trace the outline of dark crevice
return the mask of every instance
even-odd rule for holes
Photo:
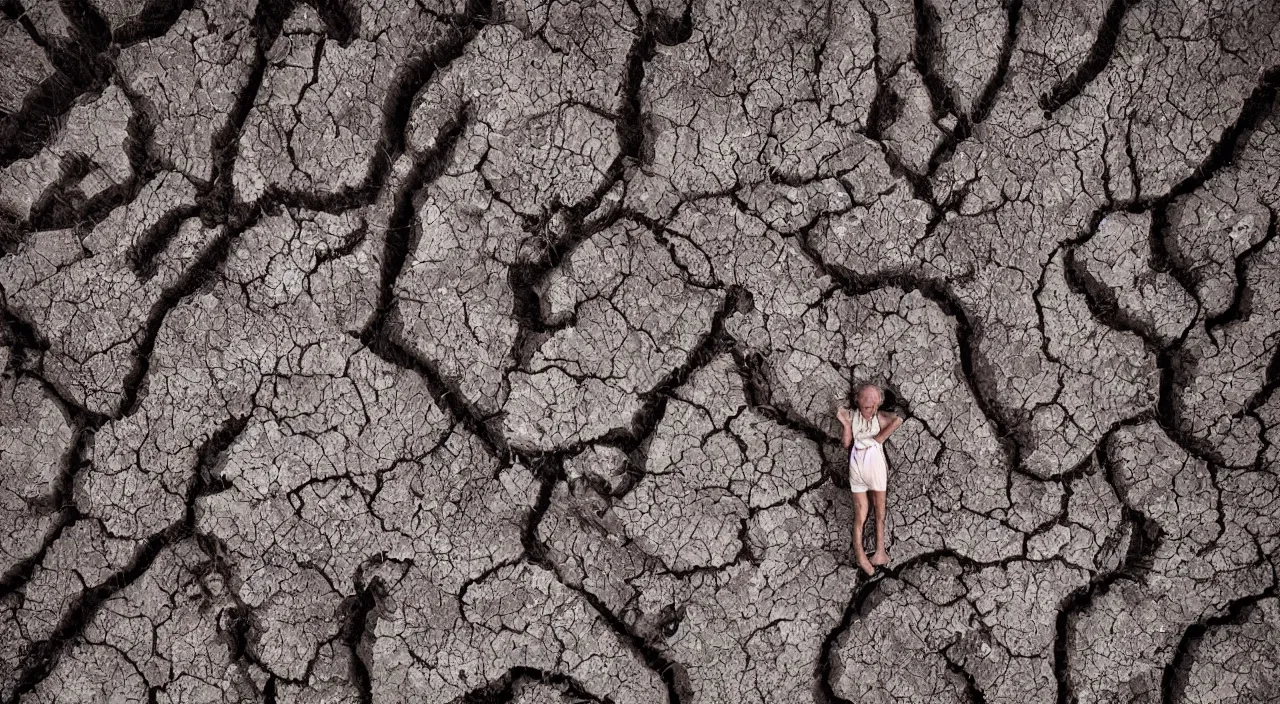
[[[908,292],[916,291],[935,304],[956,323],[956,337],[962,376],[975,402],[995,431],[995,435],[1011,469],[1020,470],[1026,439],[1019,437],[1017,419],[1009,417],[994,399],[995,393],[988,390],[997,388],[998,384],[994,374],[976,354],[976,338],[979,333],[961,303],[942,282],[904,272],[869,276],[855,273],[842,266],[828,264],[808,239],[807,233],[802,232],[797,237],[797,241],[806,257],[828,276],[847,294],[853,296],[864,295],[883,288],[896,287]]]
[[[111,29],[111,38],[114,43],[123,48],[144,41],[162,36],[177,22],[181,15],[194,5],[194,0],[149,0],[136,16]]]
[[[393,365],[416,372],[424,382],[435,403],[450,414],[454,420],[461,423],[486,446],[487,450],[501,462],[507,461],[511,456],[506,440],[500,430],[491,426],[495,419],[484,414],[444,378],[434,363],[420,357],[402,345],[392,340],[384,329],[376,333],[364,333],[359,339],[378,357]]]
[[[1138,160],[1133,148],[1133,134],[1134,116],[1132,110],[1126,111],[1124,147],[1134,200],[1140,199],[1143,191],[1143,186],[1142,182],[1143,176],[1139,167]]]
[[[745,291],[731,286],[721,306],[713,316],[710,329],[689,352],[684,363],[670,372],[648,391],[640,394],[641,407],[633,416],[629,427],[612,430],[599,437],[574,443],[550,452],[519,450],[508,447],[501,429],[494,426],[499,418],[485,416],[459,392],[441,379],[434,365],[385,337],[362,337],[371,350],[390,363],[417,371],[422,375],[438,404],[447,409],[486,444],[494,455],[505,462],[517,456],[530,466],[548,466],[546,462],[576,455],[590,445],[606,445],[617,448],[637,461],[643,453],[642,449],[665,414],[666,405],[676,389],[685,384],[695,371],[707,365],[715,356],[732,352],[734,342],[723,327],[727,318],[742,308]]]
[[[33,325],[11,311],[8,307],[2,291],[0,289],[0,302],[7,305],[0,306],[0,343],[7,344],[10,349],[8,368],[0,371],[2,373],[10,370],[21,370],[31,366],[33,351],[37,360],[41,359],[41,354],[49,348],[48,341],[41,337]]]
[[[550,506],[556,484],[565,477],[562,463],[559,457],[532,457],[528,468],[540,480],[539,493],[525,520],[521,536],[521,540],[525,556],[531,563],[545,566],[551,564],[545,547],[537,536],[538,529]]]
[[[520,325],[514,346],[519,361],[526,362],[542,339],[563,327],[565,323],[551,324],[546,322],[539,294],[548,275],[562,264],[580,244],[616,220],[610,216],[598,217],[588,223],[587,219],[598,210],[605,196],[624,179],[628,169],[644,162],[653,155],[646,154],[646,128],[640,97],[645,75],[645,64],[653,58],[657,43],[669,45],[687,41],[692,31],[690,4],[678,20],[653,10],[643,17],[642,31],[628,51],[619,113],[614,121],[620,152],[607,168],[599,186],[582,202],[564,206],[555,202],[535,225],[537,229],[545,230],[550,217],[557,212],[563,212],[563,234],[543,249],[533,261],[509,266],[508,282],[514,297],[513,316]]]
[[[562,264],[565,259],[584,241],[594,234],[590,228],[584,227],[580,221],[573,217],[567,218],[565,235],[544,249],[535,262],[508,265],[508,284],[513,296],[512,317],[520,324],[513,347],[517,352],[517,358],[530,356],[535,342],[559,329],[563,324],[550,324],[545,321],[540,293],[547,276]]]
[[[1121,522],[1132,527],[1128,549],[1122,562],[1112,574],[1114,578],[1124,577],[1139,583],[1153,568],[1154,557],[1164,540],[1164,533],[1160,525],[1130,504],[1126,485],[1118,480],[1113,457],[1119,453],[1113,447],[1116,431],[1131,424],[1118,423],[1099,442],[1095,452],[1095,460],[1104,473],[1104,477],[1121,503]],[[1098,594],[1105,593],[1105,586]]]
[[[880,36],[877,12],[873,12],[860,0],[864,12],[870,22],[870,29],[873,41],[873,68],[877,87],[868,110],[867,122],[863,131],[866,137],[878,143],[883,142],[886,130],[896,121],[898,98],[888,83],[898,69],[896,68],[887,74],[881,62]]]
[[[147,154],[147,146],[152,129],[145,113],[135,109],[129,116],[123,148],[132,172],[123,183],[114,183],[91,197],[87,197],[80,187],[83,179],[98,167],[91,158],[82,154],[71,154],[63,158],[59,166],[59,175],[32,204],[24,229],[28,231],[46,231],[73,227],[83,231],[90,231],[110,215],[112,211],[134,199],[144,183],[159,170]]]
[[[904,180],[910,187],[913,197],[931,206],[931,221],[925,232],[932,232],[937,223],[943,217],[942,209],[937,202],[929,174],[915,171],[881,138],[875,138],[892,176]],[[901,98],[889,86],[885,86],[882,94],[878,91],[876,100],[883,99],[885,106],[876,119],[884,124],[886,130],[897,118],[896,113],[900,106]]]
[[[1095,319],[1108,327],[1118,331],[1134,334],[1141,339],[1148,353],[1158,354],[1164,346],[1154,328],[1146,322],[1134,318],[1121,306],[1117,297],[1111,288],[1095,278],[1076,257],[1076,248],[1072,247],[1065,250],[1063,265],[1063,274],[1068,289],[1082,298]]]
[[[45,535],[40,547],[31,555],[15,563],[0,576],[0,600],[24,587],[32,577],[36,567],[41,565],[47,552],[67,528],[80,518],[80,512],[72,506],[60,511],[53,526]]]
[[[1151,228],[1148,239],[1150,250],[1149,263],[1153,271],[1167,274],[1174,278],[1189,295],[1199,301],[1197,294],[1198,288],[1196,278],[1192,272],[1190,263],[1172,243],[1170,233],[1170,204],[1162,204],[1151,209]],[[1096,233],[1097,229],[1096,224],[1089,232]]]
[[[819,446],[838,440],[792,413],[793,409],[788,407],[775,405],[764,355],[736,344],[730,351],[742,377],[747,404],[752,410],[776,424],[787,428],[800,435],[809,439]]]
[[[1234,267],[1235,284],[1231,304],[1222,312],[1205,320],[1206,330],[1213,331],[1229,323],[1248,319],[1252,312],[1252,297],[1247,285],[1247,268],[1250,261],[1275,240],[1280,229],[1280,217],[1275,208],[1268,207],[1269,217],[1267,231],[1261,239],[1243,251],[1235,258]]]
[[[939,29],[940,19],[936,10],[929,4],[928,0],[914,0],[913,7],[915,28],[916,32],[912,53],[915,68],[926,88],[932,108],[932,118],[936,120],[947,114],[960,116],[962,112],[954,95],[936,67],[940,60],[937,55],[942,49],[942,40]]]
[[[349,234],[340,245],[332,248],[317,248],[314,264],[307,276],[312,276],[327,263],[349,256],[366,241],[369,231],[369,226],[367,222],[363,222],[360,226]]]
[[[645,64],[653,58],[658,43],[668,46],[676,45],[688,40],[692,32],[692,5],[688,4],[681,18],[671,18],[654,9],[644,16],[641,34],[629,50],[625,63],[627,70],[622,88],[623,98],[616,124],[621,156],[633,160],[642,160],[645,141],[645,128],[640,96],[645,74]],[[621,176],[621,163],[616,161],[611,166],[610,180],[615,180]]]
[[[347,598],[339,608],[340,614],[345,614],[341,620],[340,639],[351,651],[352,680],[358,690],[362,704],[370,704],[373,700],[372,685],[369,664],[372,660],[371,643],[373,639],[381,603],[385,599],[387,590],[381,578],[376,576],[365,585],[361,576],[357,575],[355,595]]]
[[[1196,553],[1198,558],[1218,549],[1221,538],[1226,534],[1227,528],[1226,512],[1224,508],[1221,468],[1213,463],[1205,463],[1208,472],[1213,495],[1214,522],[1216,527],[1216,532]]]
[[[459,588],[455,598],[460,611],[465,612],[469,605],[469,592],[475,586],[484,582],[500,571],[517,565],[525,556],[514,559],[509,559],[495,562],[475,575],[465,580]],[[526,519],[524,534],[530,533],[530,525],[534,519],[532,515]],[[536,520],[541,521],[540,515]],[[464,620],[468,620],[464,614]]]
[[[43,49],[48,47],[48,42],[43,38],[27,14],[23,5],[19,0],[0,0],[0,10],[7,18],[20,24],[30,39]]]
[[[1140,199],[1137,205],[1148,208],[1166,205],[1177,198],[1197,190],[1221,169],[1233,162],[1239,144],[1246,142],[1259,123],[1270,111],[1280,84],[1280,65],[1275,65],[1261,72],[1258,82],[1242,105],[1235,121],[1225,127],[1219,139],[1191,174],[1174,185],[1167,194]]]
[[[131,267],[141,282],[145,282],[154,276],[159,266],[158,257],[170,244],[186,220],[199,215],[199,210],[195,205],[178,207],[165,213],[160,219],[137,238],[127,254]]]
[[[246,82],[220,129],[211,138],[212,181],[208,188],[197,200],[201,210],[202,219],[208,226],[245,220],[250,217],[251,207],[235,203],[232,179],[242,129],[254,105],[268,66],[268,52],[282,31],[284,21],[293,10],[293,0],[282,0],[277,2],[267,1],[258,3],[251,26],[255,44],[255,55]]]
[[[974,675],[965,669],[960,663],[956,662],[944,652],[943,657],[946,663],[946,669],[963,681],[966,693],[968,696],[971,704],[986,704],[986,700],[985,695],[978,685]]]
[[[58,176],[32,204],[27,219],[27,229],[37,231],[60,229],[72,227],[77,224],[82,211],[86,210],[88,201],[79,187],[80,181],[96,167],[90,159],[81,155],[70,155],[61,161]]]
[[[360,186],[331,192],[321,191],[305,191],[282,188],[275,185],[268,186],[257,200],[248,206],[269,207],[274,205],[335,214],[341,214],[367,206],[375,200],[381,183],[370,179]],[[244,203],[238,206],[245,207]]]
[[[87,463],[86,457],[91,448],[93,433],[106,418],[77,408],[71,408],[60,402],[64,413],[70,416],[68,420],[73,429],[68,447],[62,458],[58,476],[43,508],[52,511],[69,511],[73,514],[79,515],[73,497],[74,478]]]
[[[0,259],[17,251],[25,237],[25,228],[20,223],[20,217],[0,204]]]
[[[231,250],[232,245],[242,232],[255,222],[251,221],[234,230],[228,228],[218,235],[183,274],[174,285],[166,290],[152,307],[141,332],[141,339],[134,354],[134,365],[123,380],[121,401],[116,414],[121,417],[132,414],[137,408],[142,390],[145,384],[156,339],[167,316],[181,301],[197,291],[211,281]]]
[[[878,88],[869,108],[864,135],[879,144],[892,174],[908,182],[915,198],[932,205],[935,212],[927,231],[932,231],[946,209],[954,207],[954,203],[939,204],[933,194],[931,177],[962,142],[970,137],[975,126],[987,118],[995,104],[1005,81],[1016,41],[1023,0],[1008,0],[1004,6],[1006,26],[995,68],[984,84],[970,111],[963,111],[956,96],[937,66],[943,46],[938,25],[941,21],[937,11],[927,0],[913,0],[915,35],[912,53],[913,66],[922,80],[930,100],[932,121],[944,135],[931,152],[924,173],[919,173],[907,166],[897,154],[884,143],[885,134],[898,118],[901,100],[889,83],[901,67],[895,66],[887,70],[881,65],[879,28],[876,14],[863,5],[870,19],[875,54],[874,69]],[[939,126],[939,121],[949,115],[955,118],[957,124],[949,130]]]
[[[111,31],[106,21],[89,0],[58,0],[62,12],[73,28],[73,38],[80,51],[88,50],[96,53],[105,51],[111,43]]]
[[[62,11],[71,26],[71,38],[42,38],[37,39],[55,72],[26,95],[22,107],[15,113],[0,117],[0,168],[6,167],[16,160],[33,156],[41,150],[54,134],[64,115],[80,96],[100,92],[107,84],[114,70],[107,52],[109,38],[103,22],[86,0],[62,0]],[[0,7],[7,16],[19,22],[33,38],[41,37],[18,0],[6,0]]]
[[[693,29],[692,14],[694,3],[690,0],[685,3],[683,13],[678,17],[667,16],[654,8],[646,18],[646,29],[652,33],[657,42],[665,46],[674,46],[684,43],[691,38]]]
[[[1260,593],[1241,597],[1231,601],[1220,615],[1198,621],[1187,628],[1180,639],[1172,659],[1164,668],[1161,683],[1161,701],[1165,704],[1172,704],[1183,701],[1183,695],[1189,674],[1195,658],[1195,650],[1205,635],[1212,629],[1222,625],[1242,623],[1249,615],[1255,605],[1263,599],[1274,598],[1277,594],[1277,585],[1273,584]]]
[[[86,589],[71,602],[49,638],[33,643],[22,660],[16,687],[7,704],[16,704],[50,674],[66,648],[78,641],[104,602],[133,583],[144,574],[162,550],[194,534],[196,499],[219,489],[218,482],[211,481],[213,468],[247,423],[247,418],[228,421],[199,448],[193,478],[187,489],[184,499],[186,508],[183,519],[140,542],[127,566],[97,585]]]
[[[607,697],[600,699],[593,695],[580,683],[567,675],[531,667],[520,666],[512,668],[501,677],[482,687],[472,690],[458,700],[458,704],[506,704],[515,700],[519,688],[523,685],[539,683],[560,689],[565,702],[573,702],[577,704],[613,704],[613,700]]]
[[[1084,59],[1072,73],[1040,97],[1040,104],[1047,117],[1074,98],[1107,67],[1113,55],[1120,32],[1123,19],[1128,8],[1135,4],[1138,0],[1111,0],[1099,26],[1095,39]]]
[[[149,537],[136,549],[128,566],[97,585],[87,589],[76,597],[67,608],[49,638],[32,643],[19,665],[16,685],[6,704],[17,704],[49,675],[57,664],[65,648],[77,641],[104,602],[119,591],[135,582],[152,564],[162,549],[189,534],[189,526],[183,521]]]
[[[1021,16],[1022,0],[1006,0],[1006,27],[996,68],[982,90],[973,106],[966,122],[970,127],[982,122],[988,117],[996,102],[1000,91],[1003,87],[1016,42]]]
[[[683,667],[678,663],[669,659],[655,646],[636,632],[621,618],[615,614],[602,599],[583,587],[575,586],[560,573],[559,566],[545,556],[546,550],[536,538],[537,525],[547,510],[556,478],[545,477],[539,498],[541,509],[532,510],[525,532],[526,543],[525,548],[527,559],[532,563],[552,573],[558,582],[584,599],[600,617],[620,641],[632,650],[647,666],[660,677],[667,687],[667,704],[678,704],[692,699],[693,692]]]
[[[308,4],[315,8],[325,28],[327,37],[334,39],[340,46],[346,46],[356,37],[360,23],[360,7],[347,0],[308,0]]]
[[[667,403],[678,388],[685,384],[695,371],[706,366],[718,355],[731,352],[734,346],[734,340],[725,330],[725,323],[728,317],[737,312],[743,304],[745,290],[730,286],[720,307],[713,315],[711,328],[689,352],[684,363],[666,375],[650,391],[640,394],[642,405],[633,417],[631,427],[608,433],[595,442],[611,445],[630,453],[648,440],[665,414]]]
[[[194,499],[227,490],[231,485],[219,472],[220,465],[225,458],[225,454],[245,430],[252,416],[250,412],[242,417],[232,416],[224,421],[217,430],[212,433],[198,451],[190,500],[187,506],[187,520],[190,525],[195,525]]]
[[[16,160],[33,157],[47,144],[55,133],[61,121],[61,117],[71,108],[78,96],[102,88],[108,80],[104,77],[95,77],[88,85],[79,85],[61,71],[56,71],[25,95],[22,107],[14,113],[0,117],[0,168],[8,167]]]
[[[957,146],[971,136],[975,127],[986,119],[995,105],[1006,78],[1016,40],[1021,14],[1022,0],[1006,0],[1005,15],[1006,26],[996,67],[978,95],[970,112],[965,113],[956,106],[953,98],[948,98],[947,111],[936,112],[932,117],[935,122],[949,112],[957,117],[956,127],[945,132],[944,137],[931,153],[925,175],[931,177],[953,152]],[[934,206],[939,211],[955,206],[953,202]],[[934,91],[930,88],[931,97]],[[915,0],[919,3],[925,0]]]
[[[962,375],[972,397],[984,416],[993,426],[996,438],[1007,460],[1009,467],[1015,470],[1022,470],[1023,444],[1016,429],[1016,423],[1006,415],[1005,410],[994,400],[995,394],[993,390],[999,386],[997,374],[989,363],[979,358],[976,352],[978,331],[972,323],[960,302],[944,286],[924,279],[905,289],[919,291],[956,321],[956,336]]]
[[[253,611],[248,606],[237,602],[236,604],[225,609],[219,614],[218,623],[218,634],[228,649],[228,655],[233,662],[242,662],[251,661],[249,654],[252,639],[250,634],[253,629]],[[224,567],[220,564],[219,569]]]
[[[209,573],[216,573],[220,578],[223,594],[230,597],[232,604],[221,609],[216,620],[217,640],[226,647],[229,659],[240,668],[255,666],[267,674],[267,680],[260,692],[265,702],[275,698],[279,681],[301,686],[309,680],[316,660],[311,660],[301,678],[291,679],[275,673],[254,654],[257,635],[264,627],[250,606],[241,599],[238,593],[240,581],[231,562],[226,544],[215,535],[196,533],[191,537],[208,559],[197,571],[207,605],[217,598],[204,582],[203,577]],[[244,684],[256,692],[258,688],[251,680]],[[195,491],[188,496],[196,496]]]
[[[1095,452],[1095,459],[1104,472],[1104,476],[1121,502],[1121,529],[1129,528],[1129,542],[1124,558],[1113,571],[1095,574],[1088,584],[1073,591],[1064,598],[1055,620],[1054,661],[1053,667],[1058,686],[1057,701],[1061,704],[1070,704],[1075,701],[1069,677],[1069,645],[1074,618],[1089,611],[1095,599],[1107,594],[1115,583],[1122,579],[1142,583],[1145,575],[1152,570],[1155,554],[1164,540],[1163,531],[1157,523],[1130,505],[1125,488],[1117,481],[1111,458],[1114,433],[1121,426],[1116,426],[1100,441]]]
[[[393,164],[406,149],[405,134],[413,109],[415,100],[429,80],[443,72],[451,63],[462,56],[467,46],[490,21],[495,10],[491,0],[467,0],[464,14],[450,17],[451,25],[445,38],[440,40],[409,60],[389,89],[383,108],[383,132],[374,151],[374,157],[364,184],[352,193],[340,196],[353,204],[371,201],[381,189]],[[451,144],[447,147],[438,147],[434,152],[413,156],[420,166],[439,161],[438,153],[451,153],[452,145],[465,123],[460,116],[458,122],[442,127],[443,139]],[[352,22],[358,21],[358,11],[350,8],[347,12]],[[328,4],[347,4],[342,0],[320,0]],[[440,163],[441,172],[446,164]]]
[[[1245,405],[1244,412],[1252,414],[1256,413],[1257,409],[1267,402],[1275,391],[1280,388],[1280,347],[1277,347],[1264,372],[1262,387],[1249,398]],[[1261,461],[1261,454],[1258,461]]]
[[[860,588],[845,606],[838,624],[824,637],[817,661],[817,688],[822,704],[854,704],[849,700],[835,693],[831,682],[834,672],[835,663],[834,658],[839,639],[849,629],[855,617],[860,614],[860,606],[865,600],[869,591],[874,589],[879,580],[862,582]]]
[[[15,370],[15,374],[35,379],[47,394],[53,397],[60,407],[72,431],[68,446],[62,457],[57,477],[49,494],[39,499],[34,508],[53,516],[53,525],[46,533],[37,552],[15,563],[0,578],[0,599],[20,589],[31,579],[36,567],[43,563],[44,556],[63,531],[83,517],[73,498],[74,479],[87,463],[86,457],[95,431],[107,418],[88,411],[61,398],[51,384],[30,371]]]
[[[453,156],[454,150],[464,132],[466,123],[466,112],[464,108],[451,124],[442,127],[441,134],[436,141],[439,146],[433,152],[419,157],[394,198],[394,204],[388,221],[381,264],[379,295],[375,314],[362,335],[367,338],[387,334],[395,299],[395,287],[406,261],[417,248],[420,235],[416,211],[420,192],[444,173]]]
[[[1188,429],[1192,424],[1185,418],[1183,406],[1179,401],[1180,391],[1195,374],[1195,361],[1188,352],[1176,345],[1160,352],[1156,366],[1160,373],[1156,409],[1156,415],[1160,426],[1170,438],[1189,454],[1205,461],[1221,465],[1226,463],[1220,452],[1209,442],[1193,435]]]

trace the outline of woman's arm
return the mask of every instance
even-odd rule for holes
[[[879,412],[879,419],[881,430],[875,437],[876,442],[883,444],[903,422],[901,418],[894,414],[883,412]]]

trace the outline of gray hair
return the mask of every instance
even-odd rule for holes
[[[884,397],[883,390],[877,385],[873,383],[864,383],[858,385],[855,389],[853,398],[855,402],[861,395],[865,391],[869,389],[874,389],[881,404],[884,402]]]

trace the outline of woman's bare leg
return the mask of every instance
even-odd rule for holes
[[[853,530],[853,546],[858,565],[866,574],[870,575],[874,573],[874,567],[867,557],[863,548],[863,528],[868,515],[868,501],[866,492],[855,492],[853,496],[855,515]]]
[[[888,564],[889,558],[885,549],[886,491],[868,491],[875,513],[876,551],[869,561],[873,565],[879,566]]]

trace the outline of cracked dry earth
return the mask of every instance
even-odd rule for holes
[[[42,702],[867,702],[1246,703],[1280,698],[1280,11],[1273,2],[1048,0],[798,2],[629,0],[2,0],[0,10],[0,703]],[[850,560],[851,503],[833,406],[856,379],[882,383],[905,423],[889,443],[891,566],[865,581]]]

